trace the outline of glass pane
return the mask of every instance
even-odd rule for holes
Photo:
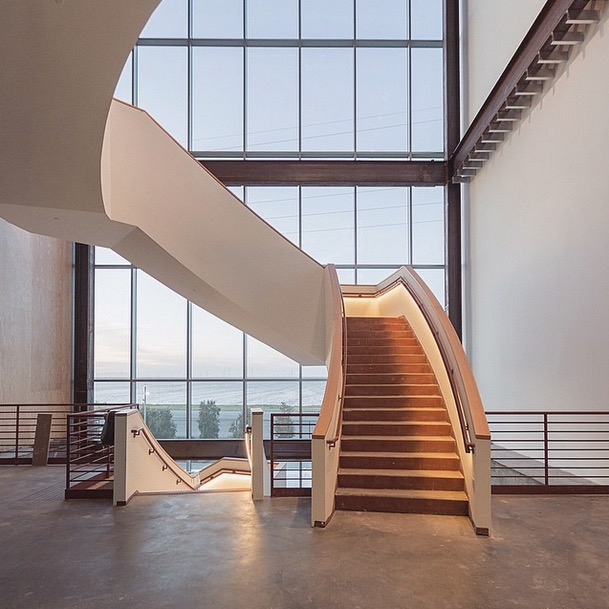
[[[353,19],[354,15],[353,0],[333,0],[329,2],[325,0],[301,0],[301,16],[302,38],[313,39],[352,39],[354,35]]]
[[[192,374],[193,378],[243,377],[243,333],[199,307],[192,305]]]
[[[350,187],[302,187],[302,248],[321,263],[354,264],[354,189]]]
[[[415,269],[415,270],[428,286],[434,294],[440,303],[444,308],[446,307],[445,286],[445,273],[444,269]]]
[[[138,106],[144,109],[183,146],[187,146],[187,49],[183,47],[140,47],[138,51]]]
[[[228,186],[227,188],[241,201],[245,200],[244,199],[244,187],[242,186]]]
[[[406,49],[396,48],[363,48],[357,50],[357,149],[361,152],[369,152],[388,151],[399,152],[407,150],[407,60]]]
[[[398,267],[387,267],[389,268],[375,269],[358,269],[357,276],[357,283],[361,285],[375,285],[379,283],[396,271]]]
[[[191,438],[243,438],[244,434],[243,407],[243,382],[205,382],[203,383],[192,383],[192,390]]]
[[[303,48],[302,56],[302,151],[354,151],[354,99],[353,49]]]
[[[141,34],[141,38],[186,38],[188,34],[188,0],[163,0],[159,5],[150,18]]]
[[[294,151],[298,149],[298,50],[290,48],[249,48],[248,53],[247,96],[247,149],[253,151]]]
[[[412,150],[426,152],[442,152],[444,148],[443,119],[443,49],[430,48],[432,49],[413,48],[411,52],[412,88]]]
[[[157,439],[183,439],[187,437],[186,432],[186,382],[148,382],[146,383],[137,383],[137,400],[140,405],[140,411],[150,429]]]
[[[337,269],[338,278],[341,284],[347,284],[351,285],[355,284],[355,269]]]
[[[247,373],[248,377],[281,377],[298,378],[299,371],[298,364],[294,361],[263,343],[252,337],[247,336]]]
[[[128,265],[131,263],[110,249],[97,246],[95,248],[95,264],[100,265],[110,264],[115,265]]]
[[[358,264],[384,264],[391,263],[408,264],[409,223],[408,214],[408,198],[409,190],[405,187],[384,188],[374,187],[359,187],[357,191],[357,198]]]
[[[298,187],[247,187],[247,204],[260,216],[265,219],[268,223],[298,246],[299,242],[299,198]]]
[[[302,366],[302,378],[327,378],[327,371],[326,366]]]
[[[94,352],[94,374],[96,379],[105,378],[130,378],[130,364],[131,290],[131,269],[96,269],[95,274],[95,291]]]
[[[247,419],[249,424],[251,421],[250,409],[255,408],[261,408],[264,412],[263,418],[264,430],[264,438],[270,438],[270,412],[293,412],[297,413],[299,410],[299,385],[298,381],[267,382],[265,381],[247,381],[247,396],[246,400],[247,408]]]
[[[94,402],[97,404],[127,404],[131,402],[130,395],[130,382],[96,382],[94,384]]]
[[[158,378],[186,377],[186,317],[187,309],[186,300],[148,275],[138,270],[137,275],[137,377]]]
[[[243,151],[243,50],[239,48],[221,48],[199,47],[193,49],[193,134],[192,149],[198,151]]]
[[[396,39],[403,40],[407,38],[408,11],[407,6],[407,0],[367,0],[357,0],[357,37],[361,39],[389,40]]]
[[[412,218],[413,264],[444,264],[444,192],[443,187],[431,187],[427,188],[412,188]]]
[[[132,58],[133,54],[130,53],[124,66],[118,81],[113,97],[131,104],[132,102]]]
[[[302,384],[302,412],[318,413],[320,410],[326,386],[326,381],[304,381]]]
[[[247,37],[256,39],[298,39],[298,0],[247,0]]]
[[[443,0],[411,0],[411,38],[414,40],[441,40],[443,37]]]
[[[196,38],[243,38],[243,0],[193,0],[193,36]]]

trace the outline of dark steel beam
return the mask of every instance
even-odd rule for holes
[[[371,160],[365,161],[329,160],[325,161],[301,160],[201,160],[201,164],[223,183],[229,185],[307,185],[326,186],[349,185],[380,185],[395,186],[418,185],[443,185],[447,182],[446,161],[393,161]]]
[[[93,276],[94,271],[93,250],[92,246],[76,243],[74,247],[74,319],[73,358],[73,404],[88,404],[93,403]]]
[[[461,187],[456,184],[448,184],[445,190],[446,276],[448,315],[459,337],[462,337],[462,266],[461,243]],[[445,86],[445,148],[448,154],[452,153],[458,145],[460,137],[460,102],[459,61],[459,0],[445,0]]]
[[[567,16],[567,12],[574,4],[573,0],[548,0],[486,100],[451,157],[449,161],[449,172],[452,178],[456,170],[466,160],[468,155],[499,111],[506,100],[514,90],[529,66],[536,60],[542,48],[551,37],[553,32]]]

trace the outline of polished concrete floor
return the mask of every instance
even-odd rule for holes
[[[247,492],[168,496],[135,497],[127,507],[115,508],[103,501],[62,501],[63,469],[0,466],[0,609],[130,609],[183,608],[272,609],[327,608],[500,609],[519,607],[538,609],[599,609],[609,607],[609,497],[499,497],[493,498],[494,520],[491,538],[476,537],[467,518],[338,512],[325,530],[309,527],[309,501],[300,499],[273,499],[253,504]]]

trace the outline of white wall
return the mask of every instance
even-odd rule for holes
[[[546,1],[544,0],[463,0],[463,5],[466,14],[464,20],[467,44],[466,59],[468,74],[468,91],[465,99],[469,122],[473,119],[521,42]]]
[[[609,34],[606,12],[603,23],[525,121],[516,130],[473,181],[469,187],[471,316],[471,358],[486,409],[608,409],[609,392],[609,273],[609,196],[607,188],[607,161],[609,154]]]

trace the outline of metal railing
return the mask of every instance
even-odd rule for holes
[[[65,499],[84,498],[94,496],[112,497],[114,472],[114,445],[102,443],[102,432],[108,413],[127,408],[139,408],[134,404],[122,404],[67,415],[67,452]]]
[[[311,439],[319,414],[271,413],[270,429],[271,435],[270,449],[271,473],[271,496],[310,496],[312,484]]]
[[[492,467],[491,478],[494,493],[609,493],[609,411],[498,411],[487,413],[493,439],[491,450]]]
[[[49,454],[48,463],[53,464],[62,464],[66,462],[66,416],[77,409],[90,407],[90,405],[58,404],[4,404],[0,405],[0,464],[7,465],[14,465],[31,464],[33,455],[36,430],[39,415],[51,415]]]

